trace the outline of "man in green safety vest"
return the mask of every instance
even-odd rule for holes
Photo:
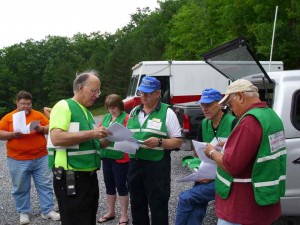
[[[97,127],[91,113],[87,108],[93,105],[101,93],[100,89],[101,85],[97,72],[93,71],[90,71],[78,74],[73,83],[73,87],[74,97],[60,101],[52,108],[50,116],[50,136],[53,147],[48,146],[49,156],[49,167],[53,169],[54,176],[53,181],[54,189],[58,202],[61,218],[62,225],[72,225],[77,224],[92,225],[96,225],[96,215],[98,208],[99,193],[98,180],[96,170],[100,169],[100,138],[105,138],[109,133],[105,128]]]
[[[130,196],[133,225],[150,225],[150,220],[148,211],[151,210],[151,225],[168,225],[168,203],[170,195],[171,166],[170,149],[179,148],[182,144],[181,131],[179,123],[175,113],[170,109],[168,105],[160,102],[161,89],[160,82],[155,77],[147,76],[142,79],[141,84],[138,88],[142,104],[134,108],[130,114],[127,125],[130,130],[134,132],[134,137],[142,142],[141,146],[137,149],[136,154],[130,154],[128,181]]]
[[[218,225],[249,224],[266,225],[270,224],[280,217],[281,213],[280,199],[285,193],[286,167],[286,149],[283,124],[281,120],[276,113],[263,102],[260,101],[257,87],[247,80],[240,79],[229,85],[225,96],[220,102],[220,104],[225,104],[232,109],[239,120],[236,126],[229,137],[224,147],[224,152],[217,152],[214,146],[207,144],[205,151],[206,155],[215,161],[218,166],[216,180],[216,213],[218,217]]]

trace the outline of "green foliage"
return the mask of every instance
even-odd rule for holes
[[[45,106],[52,106],[59,100],[73,96],[72,84],[76,74],[87,70],[94,69],[100,73],[102,85],[102,94],[94,108],[101,107],[105,98],[108,94],[115,93],[125,97],[131,74],[131,68],[140,61],[161,60],[201,60],[201,54],[223,43],[240,36],[246,37],[257,54],[260,60],[269,60],[275,12],[275,7],[279,5],[276,27],[273,55],[273,60],[283,60],[286,69],[300,68],[300,48],[299,44],[300,34],[300,8],[298,0],[270,0],[266,1],[250,0],[167,0],[159,2],[160,8],[152,11],[148,8],[139,9],[131,15],[131,20],[127,25],[119,29],[113,34],[96,32],[89,34],[76,33],[72,38],[56,36],[48,36],[38,42],[30,39],[23,43],[13,45],[0,50],[0,114],[3,114],[15,108],[15,96],[18,91],[23,90],[31,92],[33,96],[34,108],[41,109]]]

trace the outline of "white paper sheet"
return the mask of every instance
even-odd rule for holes
[[[217,168],[215,164],[208,163],[202,162],[201,163],[199,169],[195,172],[185,177],[178,179],[177,182],[190,182],[190,181],[194,182],[201,179],[215,179],[216,172],[216,168]]]
[[[194,146],[196,152],[199,158],[202,162],[208,163],[215,164],[215,162],[207,157],[204,152],[204,150],[206,146],[207,143],[203,142],[199,142],[194,140],[192,140],[192,142]],[[216,150],[220,152],[221,152],[222,148],[218,146],[216,146]],[[212,145],[216,145],[213,142],[214,142],[214,138],[213,140],[211,143]]]
[[[203,162],[213,164],[215,164],[215,162],[207,157],[204,152],[204,150],[206,146],[207,143],[203,142],[199,142],[194,140],[192,140],[192,142],[194,146],[196,152],[198,156],[202,163]]]
[[[34,127],[35,128],[40,124],[40,120],[37,120],[33,121],[27,125],[26,124],[26,117],[25,112],[24,110],[13,114],[13,127],[15,132],[20,132],[24,134],[28,134],[33,131],[34,131]]]
[[[68,148],[73,149],[79,149],[79,143],[78,145],[68,146],[54,146],[52,143],[50,135],[50,133],[49,131],[47,142],[47,148],[64,149]],[[68,132],[79,132],[79,122],[71,122],[69,127]]]
[[[107,140],[111,141],[112,142],[117,142],[124,141],[132,137],[133,136],[133,132],[129,130],[129,129],[118,123],[114,123],[106,129],[112,133],[112,135],[108,135]]]
[[[137,149],[139,148],[139,141],[137,139],[133,138],[130,138],[124,141],[119,142],[115,142],[114,147],[116,149],[123,152],[131,154],[135,154]]]

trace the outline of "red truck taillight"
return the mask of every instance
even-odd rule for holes
[[[189,116],[187,114],[183,114],[183,129],[184,133],[188,133],[189,132],[191,128]]]

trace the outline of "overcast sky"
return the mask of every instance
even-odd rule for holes
[[[88,34],[95,31],[114,33],[117,29],[127,25],[130,20],[130,14],[134,14],[138,7],[143,8],[148,6],[152,10],[158,7],[157,0],[1,0],[0,5],[0,48],[12,45],[16,43],[24,42],[31,38],[37,41],[43,39],[48,35],[66,36],[71,37],[78,32]]]

